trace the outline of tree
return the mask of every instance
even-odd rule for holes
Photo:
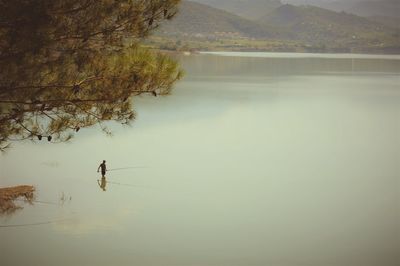
[[[134,96],[147,93],[155,96],[169,94],[175,81],[181,78],[182,73],[176,62],[165,55],[141,47],[140,42],[165,19],[170,19],[175,15],[180,0],[0,0],[0,150],[4,149],[12,140],[39,139],[46,138],[50,141],[66,141],[82,128],[98,124],[107,132],[102,122],[112,120],[128,124],[134,119],[135,114],[132,108]]]

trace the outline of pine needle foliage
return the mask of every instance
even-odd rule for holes
[[[177,63],[165,55],[147,49],[140,46],[141,41],[145,38],[165,20],[171,19],[176,13],[179,0],[0,0],[0,150],[4,149],[11,141],[28,139],[37,140],[46,139],[53,142],[67,141],[80,129],[111,120],[126,124],[134,120],[133,100],[135,96],[146,94],[157,96],[169,94],[175,82],[183,75]]]

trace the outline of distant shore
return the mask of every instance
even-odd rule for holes
[[[213,50],[209,49],[191,49],[187,51],[183,50],[164,49],[154,48],[163,52],[174,54],[183,54],[187,55],[204,53],[202,54],[225,53],[258,53],[281,54],[309,54],[332,55],[353,55],[390,56],[394,55],[395,56],[400,56],[400,49],[391,51],[373,50],[328,50],[324,51],[318,50],[281,50],[245,49],[247,48],[241,49],[217,49]]]
[[[308,44],[295,41],[273,40],[262,40],[224,39],[217,41],[212,41],[192,39],[185,39],[181,40],[177,38],[153,37],[145,43],[147,46],[155,49],[165,51],[182,53],[187,52],[193,53],[200,52],[258,52],[281,53],[307,53],[330,54],[364,54],[387,55],[400,55],[400,44],[392,46],[391,45],[383,46],[376,45],[352,46],[347,47],[344,43],[343,46],[338,47],[334,45],[330,46],[326,44]]]
[[[391,59],[400,60],[400,54],[377,54],[355,53],[319,53],[301,52],[303,53],[297,52],[241,52],[233,51],[235,52],[229,51],[199,51],[198,53],[202,54],[217,55],[224,56],[247,57],[253,57],[276,58],[324,58],[347,59]]]

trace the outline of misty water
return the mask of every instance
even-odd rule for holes
[[[37,202],[10,216],[0,216],[0,265],[61,265],[220,266],[250,265],[295,266],[302,265],[345,266],[400,266],[400,56],[391,56],[222,53],[194,55],[180,58],[186,73],[185,79],[178,84],[172,95],[164,98],[143,97],[134,101],[138,117],[131,128],[110,124],[114,135],[110,138],[95,128],[81,131],[70,144],[29,143],[15,143],[8,153],[0,156],[0,187],[31,183],[37,187]],[[100,175],[95,171],[104,158],[109,169],[136,167],[108,172],[105,192],[101,187]]]

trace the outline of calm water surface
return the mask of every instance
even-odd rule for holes
[[[61,265],[216,266],[295,266],[304,265],[327,266],[400,266],[400,58],[375,56],[308,56],[269,54],[228,54],[185,56],[181,59],[187,74],[171,96],[164,98],[145,97],[135,100],[138,118],[131,128],[110,125],[115,135],[108,138],[97,129],[83,130],[70,144],[16,143],[6,155],[0,156],[0,186],[34,184],[38,191],[37,200],[56,204],[37,203],[7,217],[0,217],[0,226],[46,222],[50,224],[22,227],[0,227],[0,265]],[[144,167],[108,172],[105,192],[99,187],[96,169],[103,158],[107,160],[108,168]]]

